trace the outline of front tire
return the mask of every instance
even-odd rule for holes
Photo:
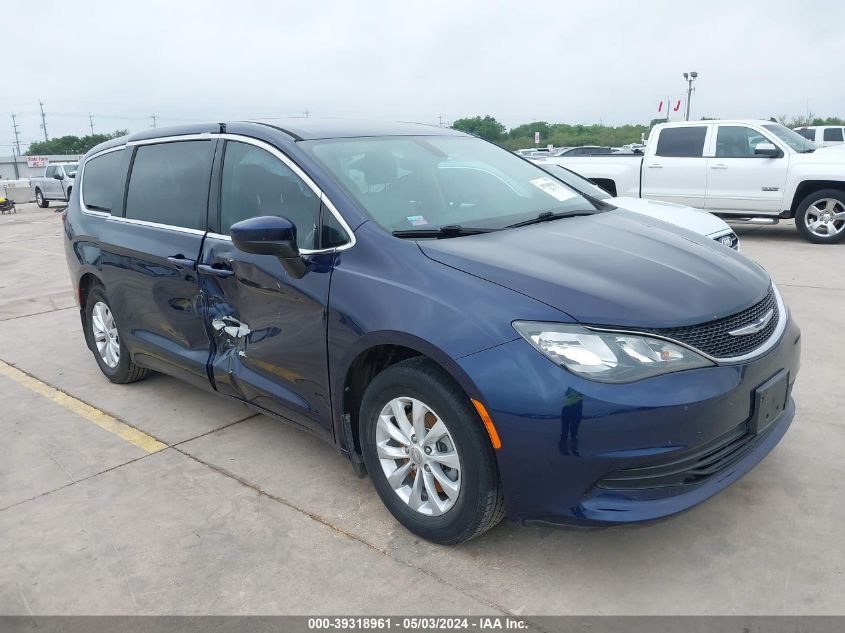
[[[430,541],[441,544],[457,544],[478,536],[496,525],[504,515],[503,497],[493,448],[484,426],[466,395],[452,378],[432,362],[422,358],[412,358],[392,366],[376,376],[365,392],[360,411],[359,438],[365,463],[380,497],[393,516],[410,531]]]
[[[36,189],[35,196],[38,207],[43,208],[48,208],[50,203],[44,196],[40,189]]]
[[[113,383],[124,384],[135,382],[146,378],[151,371],[138,366],[133,362],[120,334],[112,311],[102,286],[96,285],[89,292],[85,309],[85,332],[86,340],[103,374]]]
[[[803,237],[814,244],[837,243],[845,239],[845,192],[834,189],[828,189],[811,193],[800,204],[796,212],[795,221],[796,227]]]

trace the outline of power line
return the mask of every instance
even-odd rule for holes
[[[48,134],[46,125],[46,121],[45,114],[43,106],[43,101],[39,100],[40,111],[40,115],[42,120],[42,124],[41,126],[43,130],[44,136],[44,141],[48,143]]]

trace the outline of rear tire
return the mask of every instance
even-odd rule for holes
[[[36,202],[39,208],[48,208],[50,203],[44,196],[40,189],[36,189],[35,195],[36,197]]]
[[[801,235],[810,242],[818,244],[828,244],[841,242],[845,237],[845,192],[834,189],[827,189],[811,193],[801,202],[796,212],[795,225]]]
[[[425,539],[440,544],[457,544],[478,536],[496,525],[504,517],[504,502],[494,451],[484,426],[468,397],[452,378],[431,361],[421,358],[412,358],[389,367],[373,379],[364,395],[360,412],[359,438],[364,460],[378,494],[390,512],[407,529]],[[392,412],[398,410],[408,416],[400,425]],[[421,427],[413,426],[415,411],[421,412],[417,418]],[[420,428],[426,437],[416,438]]]
[[[102,373],[113,383],[126,384],[144,379],[151,373],[148,369],[140,367],[133,362],[120,334],[103,287],[95,284],[90,290],[85,305],[85,338]]]

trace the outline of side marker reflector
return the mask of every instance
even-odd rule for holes
[[[483,404],[479,401],[474,399],[470,399],[479,414],[486,428],[492,444],[493,448],[497,449],[501,448],[501,440],[490,416]]]

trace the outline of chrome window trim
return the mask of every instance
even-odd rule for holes
[[[300,252],[305,255],[327,253],[346,250],[354,246],[357,240],[353,231],[331,201],[310,177],[293,161],[276,147],[266,142],[242,135],[227,133],[217,135],[222,139],[249,144],[269,152],[294,172],[298,177],[304,181],[336,219],[347,234],[348,241],[340,246],[324,249],[301,249]]]
[[[85,214],[97,217],[111,217],[111,213],[87,208],[85,204],[84,199],[84,172],[88,163],[94,159],[109,153],[125,149],[127,146],[126,144],[106,149],[92,155],[79,165],[78,170],[77,177],[79,184],[78,191],[81,211]]]
[[[206,234],[205,230],[182,227],[175,225],[165,224],[130,218],[109,215],[109,220],[112,221],[143,226],[153,228],[165,229],[171,231],[197,235],[202,236]]]
[[[105,149],[88,157],[78,169],[80,204],[82,212],[88,215],[111,218],[120,221],[153,227],[165,228],[183,232],[198,232],[204,235],[205,231],[117,216],[110,213],[89,209],[85,205],[82,191],[85,167],[88,162],[107,153],[139,146],[182,141],[223,139],[252,145],[269,152],[294,172],[317,195],[321,202],[332,214],[346,233],[348,241],[340,246],[323,249],[301,249],[300,252],[304,255],[320,254],[346,250],[354,246],[357,240],[353,231],[332,202],[310,177],[295,162],[273,145],[255,138],[237,134],[204,132],[204,133],[160,137],[130,141],[123,145]],[[217,233],[208,232],[208,236],[231,241],[231,237]]]
[[[789,319],[789,315],[778,289],[774,283],[772,283],[779,315],[779,321],[773,333],[761,346],[746,354],[738,356],[723,358],[714,357],[683,342],[667,337],[652,333],[618,328],[608,328],[600,326],[583,325],[587,329],[600,332],[638,335],[667,341],[690,350],[718,365],[731,365],[754,359],[762,356],[773,348],[781,339],[785,331]]]

